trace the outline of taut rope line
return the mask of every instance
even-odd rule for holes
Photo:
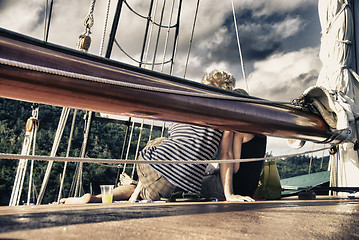
[[[331,147],[327,147],[294,154],[283,155],[261,158],[238,159],[224,160],[135,160],[113,159],[89,158],[65,157],[56,157],[33,155],[28,155],[10,154],[0,153],[0,159],[8,160],[11,159],[17,160],[18,159],[38,160],[41,161],[55,161],[62,162],[66,161],[73,162],[101,163],[109,163],[120,164],[124,163],[129,164],[199,164],[220,163],[251,162],[255,161],[270,160],[281,159],[300,155],[304,155],[325,150],[329,149]]]
[[[246,89],[249,94],[249,89],[248,82],[246,76],[245,68],[244,63],[241,47],[239,36],[237,22],[236,17],[234,4],[233,0],[231,1],[232,5],[232,9],[234,21],[236,35],[238,50],[241,63],[242,72],[244,81],[245,81],[246,85]]]

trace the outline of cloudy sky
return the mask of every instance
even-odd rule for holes
[[[271,100],[288,101],[299,96],[306,88],[315,85],[321,66],[319,55],[321,31],[319,22],[317,0],[293,0],[289,1],[275,0],[234,0],[239,35],[247,80],[243,79],[233,18],[231,0],[216,1],[212,0],[200,1],[188,66],[185,71],[186,61],[195,13],[197,1],[184,1],[181,14],[178,47],[175,60],[174,75],[182,78],[186,72],[185,78],[199,82],[203,74],[214,69],[221,69],[231,72],[237,79],[236,87],[246,88],[251,95]],[[72,48],[76,48],[76,42],[79,35],[84,32],[83,22],[89,11],[92,0],[54,0],[53,10],[48,41],[53,43]],[[31,36],[40,39],[44,38],[44,21],[46,0],[0,0],[0,27]],[[116,39],[122,48],[133,58],[139,60],[144,36],[146,20],[130,12],[127,7],[123,6]],[[94,12],[94,23],[91,36],[92,42],[89,52],[93,54],[99,54],[106,16],[108,0],[96,0]],[[155,38],[159,34],[155,25],[151,35],[153,39],[149,41],[148,53],[144,56],[147,62],[169,60],[173,45],[174,30],[170,30],[168,36],[168,48],[164,57],[167,30],[161,31],[158,52],[154,53],[156,43]],[[166,1],[163,20],[163,25],[175,24],[176,19],[178,2]],[[270,140],[268,148],[275,155],[296,152],[287,146],[285,140],[276,138]],[[137,0],[127,0],[133,10],[144,16],[148,14],[149,1]],[[137,62],[131,60],[115,45],[110,58],[138,66]],[[111,0],[109,19],[105,40],[104,49],[106,49],[108,37],[117,1]],[[155,22],[160,22],[163,0],[158,0],[158,7],[153,8]],[[168,66],[156,66],[154,70],[168,73]],[[175,9],[172,21],[169,15],[173,3]],[[306,144],[307,148],[300,151],[314,148],[311,144]]]

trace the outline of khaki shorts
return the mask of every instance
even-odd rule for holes
[[[140,197],[143,199],[147,199],[155,201],[158,200],[162,197],[167,198],[172,194],[176,186],[167,181],[163,176],[147,164],[137,164],[137,173],[140,180],[142,184],[142,188],[140,192]],[[153,146],[157,146],[163,141],[167,138],[158,138],[148,142],[147,147]],[[138,158],[141,160],[141,157]]]
[[[138,164],[137,167],[137,171],[139,179],[140,180],[142,184],[142,188],[140,192],[140,197],[143,199],[154,200],[152,201],[160,200],[161,197],[168,198],[173,192],[176,187],[176,186],[167,181],[162,175],[152,168],[147,164]]]

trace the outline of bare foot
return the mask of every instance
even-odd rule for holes
[[[131,185],[133,183],[133,179],[124,172],[120,175],[120,181],[121,185]]]
[[[60,203],[69,204],[83,204],[90,203],[92,198],[94,197],[90,194],[88,193],[86,194],[85,194],[81,197],[74,197],[68,198],[64,198],[60,200]]]

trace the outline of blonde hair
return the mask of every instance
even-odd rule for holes
[[[207,74],[203,77],[201,82],[204,84],[215,87],[221,88],[227,90],[231,90],[234,88],[235,84],[235,80],[234,76],[224,71],[219,70],[215,70]]]

